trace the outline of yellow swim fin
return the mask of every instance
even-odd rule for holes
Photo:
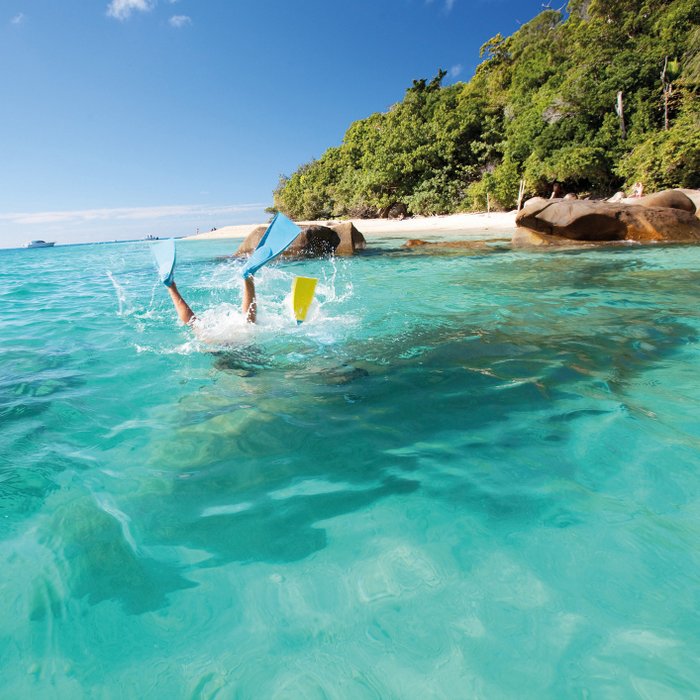
[[[306,318],[311,303],[313,298],[317,282],[317,278],[295,277],[292,284],[292,303],[295,317],[297,324],[301,324]]]

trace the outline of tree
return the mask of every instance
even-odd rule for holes
[[[444,213],[487,206],[506,208],[514,207],[523,181],[525,194],[545,194],[555,178],[569,191],[605,194],[640,179],[648,189],[678,186],[698,186],[700,51],[700,4],[695,0],[570,0],[567,16],[548,8],[507,38],[498,33],[481,47],[482,62],[469,82],[443,86],[445,71],[440,69],[432,79],[415,79],[402,100],[383,113],[375,113],[350,125],[341,144],[328,150],[318,159],[301,166],[288,178],[281,179],[274,193],[274,206],[295,218],[386,215],[398,202],[414,214]]]

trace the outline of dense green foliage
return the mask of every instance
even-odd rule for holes
[[[401,102],[386,111],[351,124],[340,146],[328,149],[320,158],[300,167],[290,178],[283,177],[274,194],[274,207],[297,219],[315,219],[336,216],[383,216],[397,206],[416,214],[434,214],[485,208],[488,200],[492,207],[513,208],[523,181],[526,195],[547,194],[553,180],[562,182],[566,191],[604,195],[641,180],[647,191],[664,187],[700,187],[700,3],[696,0],[570,0],[566,15],[547,9],[506,39],[499,34],[482,47],[483,60],[470,82],[442,87],[443,71],[430,81],[416,80]],[[622,120],[618,108],[618,92],[622,102]]]

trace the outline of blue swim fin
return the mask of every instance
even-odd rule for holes
[[[156,262],[160,279],[167,287],[171,286],[174,280],[174,271],[176,260],[175,241],[172,239],[165,240],[156,242],[151,245],[151,251]]]
[[[282,214],[278,212],[263,235],[255,250],[244,266],[242,274],[244,278],[254,274],[264,265],[278,256],[288,248],[301,232],[301,228]]]
[[[255,249],[255,250],[247,260],[242,273],[244,278],[248,277],[254,274],[258,269],[271,260],[274,256],[272,249],[268,246],[263,246]]]

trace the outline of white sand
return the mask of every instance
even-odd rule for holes
[[[411,239],[428,237],[432,239],[439,237],[460,238],[472,240],[479,239],[510,238],[515,231],[515,211],[509,212],[475,213],[466,213],[443,216],[417,217],[402,220],[384,219],[353,219],[354,226],[367,238],[392,237]],[[239,238],[244,238],[261,223],[221,227],[216,230],[188,237],[187,240],[201,240]],[[337,223],[324,220],[312,222],[296,222],[301,225]]]

